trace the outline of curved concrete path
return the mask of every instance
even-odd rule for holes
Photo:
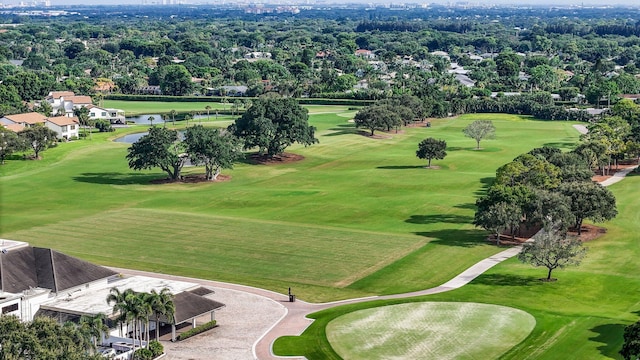
[[[408,293],[352,299],[327,303],[315,304],[302,301],[290,302],[284,303],[288,311],[283,318],[254,345],[254,355],[256,359],[283,359],[283,357],[275,356],[272,351],[272,344],[278,337],[285,336],[299,336],[314,321],[306,317],[309,314],[329,308],[341,305],[357,303],[375,300],[394,299],[405,298],[439,293],[448,291],[459,288],[468,283],[492,267],[499,263],[516,255],[520,252],[520,246],[513,247],[480,261],[446,283],[434,288]],[[303,357],[285,357],[288,359],[306,359]]]
[[[275,356],[272,351],[272,343],[280,336],[297,336],[303,333],[313,321],[306,315],[322,310],[341,305],[377,300],[406,298],[445,292],[459,288],[467,284],[497,264],[517,255],[520,251],[521,246],[515,246],[482,260],[442,285],[429,289],[408,293],[351,299],[326,303],[310,303],[300,300],[293,302],[288,302],[288,295],[278,293],[263,289],[235,284],[176,276],[124,269],[113,269],[128,274],[137,274],[149,276],[160,276],[166,278],[194,282],[209,286],[246,292],[264,297],[282,305],[285,309],[284,315],[255,342],[252,350],[254,359],[264,360],[269,359],[281,359],[286,358]],[[602,182],[602,186],[608,186],[621,180],[638,166],[634,166],[615,173],[612,177]],[[306,359],[303,357],[285,357],[289,359]]]
[[[370,297],[319,304],[314,304],[298,301],[291,303],[284,303],[288,311],[283,318],[268,331],[254,346],[254,356],[260,360],[285,358],[276,356],[272,353],[272,344],[280,336],[298,336],[314,321],[306,317],[308,314],[332,307],[340,305],[376,300],[404,298],[439,293],[459,288],[467,284],[494,266],[501,262],[517,255],[521,251],[521,246],[515,246],[478,262],[446,283],[437,287],[409,293]],[[602,182],[601,185],[606,186],[619,182],[629,173],[638,167],[637,165],[617,172],[611,177]],[[304,359],[304,357],[285,357],[289,359]]]

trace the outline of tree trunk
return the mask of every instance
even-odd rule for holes
[[[479,150],[480,149],[479,144],[480,146],[480,140],[475,140],[477,141],[477,145],[476,150]]]
[[[577,219],[576,226],[578,236],[581,235],[581,231],[582,219],[578,220]]]
[[[159,341],[159,317],[157,312],[155,315],[155,340],[158,341]]]
[[[220,171],[221,173],[220,167],[216,167],[215,170],[214,174],[213,172],[212,180],[217,180],[218,175],[219,177]]]
[[[548,273],[547,280],[550,281],[551,279],[552,270],[553,270],[552,268],[548,268]]]
[[[369,129],[371,130],[370,135],[370,136],[374,136],[374,131],[376,130],[372,129]]]
[[[430,169],[431,165],[431,158],[428,158],[428,166]]]

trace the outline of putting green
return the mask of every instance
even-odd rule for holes
[[[350,313],[333,320],[327,325],[327,336],[333,348],[342,358],[352,360],[369,359],[495,359],[526,338],[535,326],[535,318],[522,310],[501,306],[476,303],[441,302],[424,302],[422,303],[410,303],[373,308]]]

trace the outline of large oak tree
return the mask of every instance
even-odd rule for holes
[[[270,158],[282,154],[286,148],[296,142],[308,146],[318,142],[314,136],[316,128],[308,124],[308,111],[291,98],[263,97],[255,100],[250,108],[227,129],[232,133],[243,140],[245,149],[258,148],[258,153]]]
[[[188,153],[192,163],[196,165],[205,165],[206,180],[216,180],[222,168],[232,168],[235,161],[242,156],[241,145],[239,139],[232,134],[226,131],[222,131],[217,128],[210,128],[197,125],[187,129],[184,142]]]
[[[616,202],[615,196],[606,188],[594,182],[589,181],[587,182],[574,182],[562,184],[559,188],[560,193],[570,198],[570,203],[571,211],[575,217],[575,227],[580,235],[582,224],[584,219],[589,219],[595,222],[603,222],[612,219],[617,215]]]
[[[167,173],[170,179],[174,180],[178,180],[187,158],[182,145],[178,140],[178,131],[153,126],[149,129],[149,133],[130,146],[126,157],[130,168],[137,170],[150,169],[157,166]]]

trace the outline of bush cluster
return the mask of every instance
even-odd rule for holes
[[[217,324],[216,320],[212,320],[212,321],[206,323],[195,328],[189,330],[179,335],[177,338],[178,341],[184,340],[188,338],[196,335],[211,329],[217,326]]]
[[[154,359],[163,354],[164,349],[162,344],[157,341],[151,341],[146,348],[142,348],[138,349],[134,352],[134,357],[133,355],[134,360],[150,360]]]

